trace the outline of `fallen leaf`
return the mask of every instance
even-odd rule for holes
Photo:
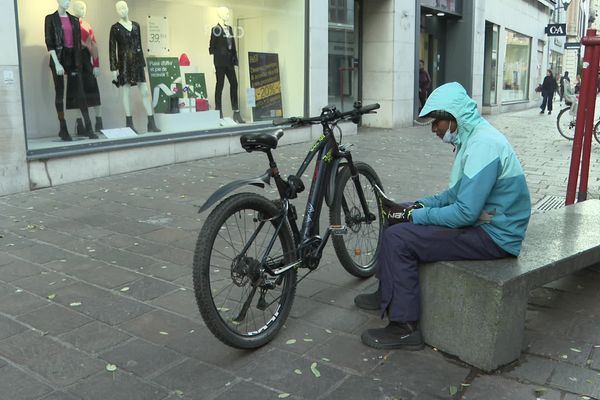
[[[74,303],[70,303],[71,308],[72,307],[76,307],[81,305],[83,303],[79,302],[72,302]]]
[[[327,329],[325,329],[326,333],[330,334],[333,332],[331,330]]]
[[[50,300],[54,299],[56,295],[54,294],[50,294],[49,296],[48,294],[48,299],[50,299]]]
[[[458,390],[456,386],[450,386],[449,389],[450,396],[453,396],[457,394]]]
[[[570,350],[574,352],[581,353],[581,350],[576,348],[570,348]]]
[[[294,372],[295,373],[298,375],[302,375],[302,371],[299,369],[295,369]]]
[[[315,377],[319,378],[321,375],[318,369],[317,368],[317,363],[315,362],[314,361],[311,365],[311,370]]]
[[[119,290],[122,292],[125,292],[129,290],[131,288],[127,287],[125,287]]]
[[[575,377],[569,377],[569,381],[570,380],[574,382],[576,382],[579,380]]]
[[[286,344],[289,345],[294,344],[296,343],[296,339],[290,339],[286,341]]]
[[[546,389],[544,388],[536,388],[534,391],[536,398],[543,396],[546,391]]]
[[[117,370],[117,366],[113,364],[107,364],[106,366],[106,370],[112,372],[116,371]]]
[[[168,332],[160,331],[159,334],[162,335],[168,335]]]
[[[290,394],[288,393],[282,393],[278,395],[278,398],[286,398],[290,396]]]
[[[304,338],[303,341],[306,342],[313,342],[313,339],[309,338]]]
[[[588,379],[587,378],[586,383],[590,384],[594,384],[594,381],[590,380],[592,379]]]
[[[323,357],[322,360],[328,362],[330,361],[330,359]]]

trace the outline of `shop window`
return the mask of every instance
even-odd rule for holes
[[[29,0],[18,0],[21,65],[26,132],[29,150],[78,145],[95,145],[123,140],[130,142],[149,137],[169,139],[171,135],[212,133],[218,130],[266,125],[275,117],[302,115],[305,107],[304,82],[305,55],[305,0],[264,0],[260,1],[230,0],[224,8],[221,1],[152,0],[104,1],[36,0],[34,8]],[[73,18],[59,18],[65,9]]]
[[[506,49],[503,76],[502,99],[503,102],[519,101],[528,99],[528,93],[531,47],[531,38],[513,31],[506,30]]]

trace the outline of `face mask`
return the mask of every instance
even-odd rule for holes
[[[451,131],[450,126],[449,124],[448,130],[445,133],[442,139],[443,142],[445,143],[452,144],[456,138],[458,133],[456,130],[453,134]]]

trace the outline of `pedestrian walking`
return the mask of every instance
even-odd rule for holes
[[[557,91],[557,86],[556,81],[553,76],[552,71],[548,68],[547,74],[542,83],[541,91],[543,99],[542,103],[540,107],[541,109],[540,114],[544,114],[546,107],[550,116],[552,110],[552,105],[554,93]]]
[[[419,64],[419,96],[420,104],[419,111],[422,109],[427,99],[431,85],[431,79],[429,73],[425,69],[424,61],[420,59]]]
[[[420,316],[419,262],[496,259],[519,254],[531,213],[530,195],[521,165],[506,137],[484,119],[478,112],[476,103],[459,83],[453,82],[441,86],[431,93],[419,116],[432,121],[431,130],[441,139],[456,146],[456,154],[450,175],[449,189],[433,196],[425,197],[392,215],[398,221],[385,229],[376,274],[379,280],[378,290],[374,293],[360,295],[355,298],[355,304],[360,308],[380,311],[388,316],[390,322],[386,328],[365,330],[361,337],[363,343],[373,348],[416,350],[423,348],[424,344],[418,324]]]
[[[563,75],[563,76],[560,77],[559,88],[560,102],[562,103],[564,96],[565,80],[570,83],[570,79],[568,75],[568,71],[565,71]]]

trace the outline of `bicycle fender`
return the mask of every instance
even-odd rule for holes
[[[346,163],[345,162],[342,164],[343,159],[340,158],[333,161],[332,167],[330,171],[329,181],[326,192],[325,198],[327,206],[331,208],[334,199],[336,182],[338,173],[341,169]]]
[[[267,170],[264,174],[258,177],[238,180],[229,183],[220,188],[212,194],[200,208],[198,212],[201,213],[208,209],[218,201],[224,197],[231,192],[236,190],[241,187],[249,185],[256,186],[261,188],[265,188],[265,184],[270,186],[271,171]]]

